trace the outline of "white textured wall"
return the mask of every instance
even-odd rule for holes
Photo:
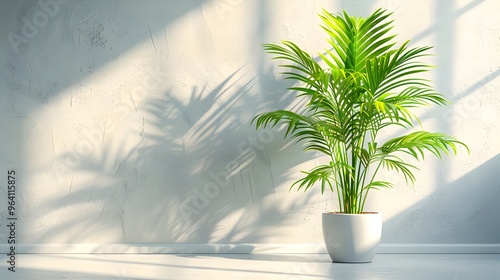
[[[326,47],[317,16],[323,6],[334,13],[345,9],[353,15],[367,16],[379,6],[393,11],[399,41],[413,38],[414,45],[434,45],[437,56],[428,61],[438,66],[431,75],[437,89],[454,102],[450,107],[425,110],[420,114],[426,129],[449,133],[466,142],[471,150],[470,157],[463,149],[459,156],[439,161],[431,159],[423,164],[414,190],[403,185],[397,189],[373,193],[369,208],[384,213],[383,243],[500,243],[500,154],[500,21],[498,17],[500,2],[494,0],[400,1],[197,0],[181,1],[15,0],[0,2],[0,173],[0,222],[6,223],[6,171],[13,168],[17,173],[17,242],[39,244],[124,243],[322,243],[320,213],[335,210],[334,194],[321,196],[317,190],[304,193],[288,192],[288,188],[301,170],[310,168],[317,159],[284,140],[282,132],[256,131],[248,123],[258,112],[293,106],[292,97],[283,90],[288,85],[277,73],[276,65],[261,50],[260,43],[290,39],[314,53]],[[6,227],[0,228],[0,243],[5,244],[8,236]]]

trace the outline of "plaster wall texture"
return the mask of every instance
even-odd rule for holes
[[[326,48],[317,15],[323,7],[332,12],[348,11],[352,15],[366,16],[379,7],[392,10],[399,42],[412,39],[412,45],[434,45],[435,56],[427,60],[438,67],[429,75],[438,90],[454,102],[449,107],[424,109],[419,113],[427,130],[438,130],[455,136],[470,145],[471,155],[463,151],[441,161],[430,158],[423,163],[414,189],[407,187],[402,179],[385,172],[382,177],[396,180],[399,188],[372,193],[367,210],[382,211],[384,218],[383,243],[500,243],[499,205],[500,191],[500,21],[497,16],[500,2],[493,0],[401,1],[190,0],[186,1],[1,0],[0,5],[0,172],[0,222],[7,223],[7,170],[16,170],[17,243],[36,244],[63,244],[264,243],[283,244],[322,243],[321,212],[336,210],[335,194],[321,195],[318,189],[299,193],[287,190],[301,170],[307,170],[322,159],[313,154],[303,154],[300,147],[283,138],[283,132],[274,130],[257,131],[248,123],[258,112],[298,106],[285,88],[291,84],[278,75],[277,63],[262,51],[260,45],[285,39],[293,40],[314,54]],[[7,244],[9,233],[7,227],[0,227],[0,243]]]

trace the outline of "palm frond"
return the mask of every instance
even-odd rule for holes
[[[385,21],[391,15],[383,10],[379,9],[366,19],[351,17],[346,13],[335,15],[330,14],[328,11],[324,10],[320,17],[323,22],[322,27],[331,38],[328,42],[334,51],[327,51],[328,56],[320,55],[331,65],[335,65],[339,68],[352,70],[360,72],[365,66],[365,60],[382,54],[391,48],[395,43],[391,41],[396,35],[391,35],[387,36],[387,34],[392,28],[392,21]]]
[[[392,154],[398,152],[402,152],[411,156],[418,160],[423,159],[426,151],[431,153],[440,159],[443,153],[447,155],[452,151],[455,155],[457,152],[457,146],[463,146],[468,150],[467,146],[463,143],[450,136],[440,133],[433,133],[425,131],[419,131],[391,139],[384,143],[379,149],[385,154]]]
[[[445,97],[434,90],[429,81],[419,76],[433,68],[420,60],[432,48],[427,46],[410,48],[408,41],[395,48],[394,34],[389,34],[393,27],[393,21],[389,19],[391,14],[379,8],[367,18],[351,17],[347,13],[331,14],[325,10],[320,14],[321,26],[328,36],[328,50],[318,55],[322,61],[318,62],[307,52],[291,41],[283,41],[279,44],[263,44],[264,50],[273,55],[273,59],[285,61],[281,66],[285,78],[296,82],[288,91],[306,100],[304,110],[301,114],[283,109],[257,115],[252,121],[257,129],[282,125],[285,129],[285,135],[303,144],[304,151],[316,151],[332,159],[329,165],[320,165],[302,174],[305,174],[290,187],[305,191],[319,183],[322,193],[328,188],[337,193],[340,209],[347,213],[362,213],[369,190],[393,187],[392,183],[374,179],[381,167],[402,174],[409,185],[417,180],[413,172],[417,167],[405,161],[401,154],[407,154],[418,160],[424,159],[425,153],[430,153],[439,158],[446,154],[457,153],[458,146],[468,147],[454,138],[440,133],[418,131],[389,140],[382,145],[377,144],[378,133],[388,127],[397,126],[407,129],[421,122],[411,109],[432,105],[444,105],[448,103]]]
[[[382,167],[390,171],[395,171],[403,175],[405,180],[407,184],[413,185],[414,184],[416,180],[415,176],[412,171],[413,168],[413,170],[417,170],[419,169],[415,166],[406,162],[405,162],[400,158],[396,156],[390,155],[392,156],[383,156],[380,161]]]
[[[317,183],[318,181],[321,182],[321,190],[323,194],[326,186],[328,186],[332,192],[333,190],[332,179],[334,178],[333,173],[331,166],[327,165],[319,165],[314,168],[308,172],[302,171],[305,175],[304,177],[296,181],[290,188],[290,190],[296,186],[297,186],[297,190],[302,190],[307,191],[311,187]]]

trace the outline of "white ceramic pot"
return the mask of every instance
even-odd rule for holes
[[[375,255],[380,241],[382,229],[382,218],[380,213],[353,214],[331,213],[323,213],[322,218],[323,236],[327,250],[333,262],[341,262],[356,263],[371,262]]]

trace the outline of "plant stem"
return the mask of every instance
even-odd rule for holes
[[[382,158],[379,162],[376,169],[375,170],[371,179],[369,183],[369,185],[371,185],[375,177],[378,172],[379,168],[380,168],[384,157],[382,157]],[[364,207],[368,193],[370,189],[371,188],[367,188],[364,195],[363,194],[362,207],[364,210]]]

